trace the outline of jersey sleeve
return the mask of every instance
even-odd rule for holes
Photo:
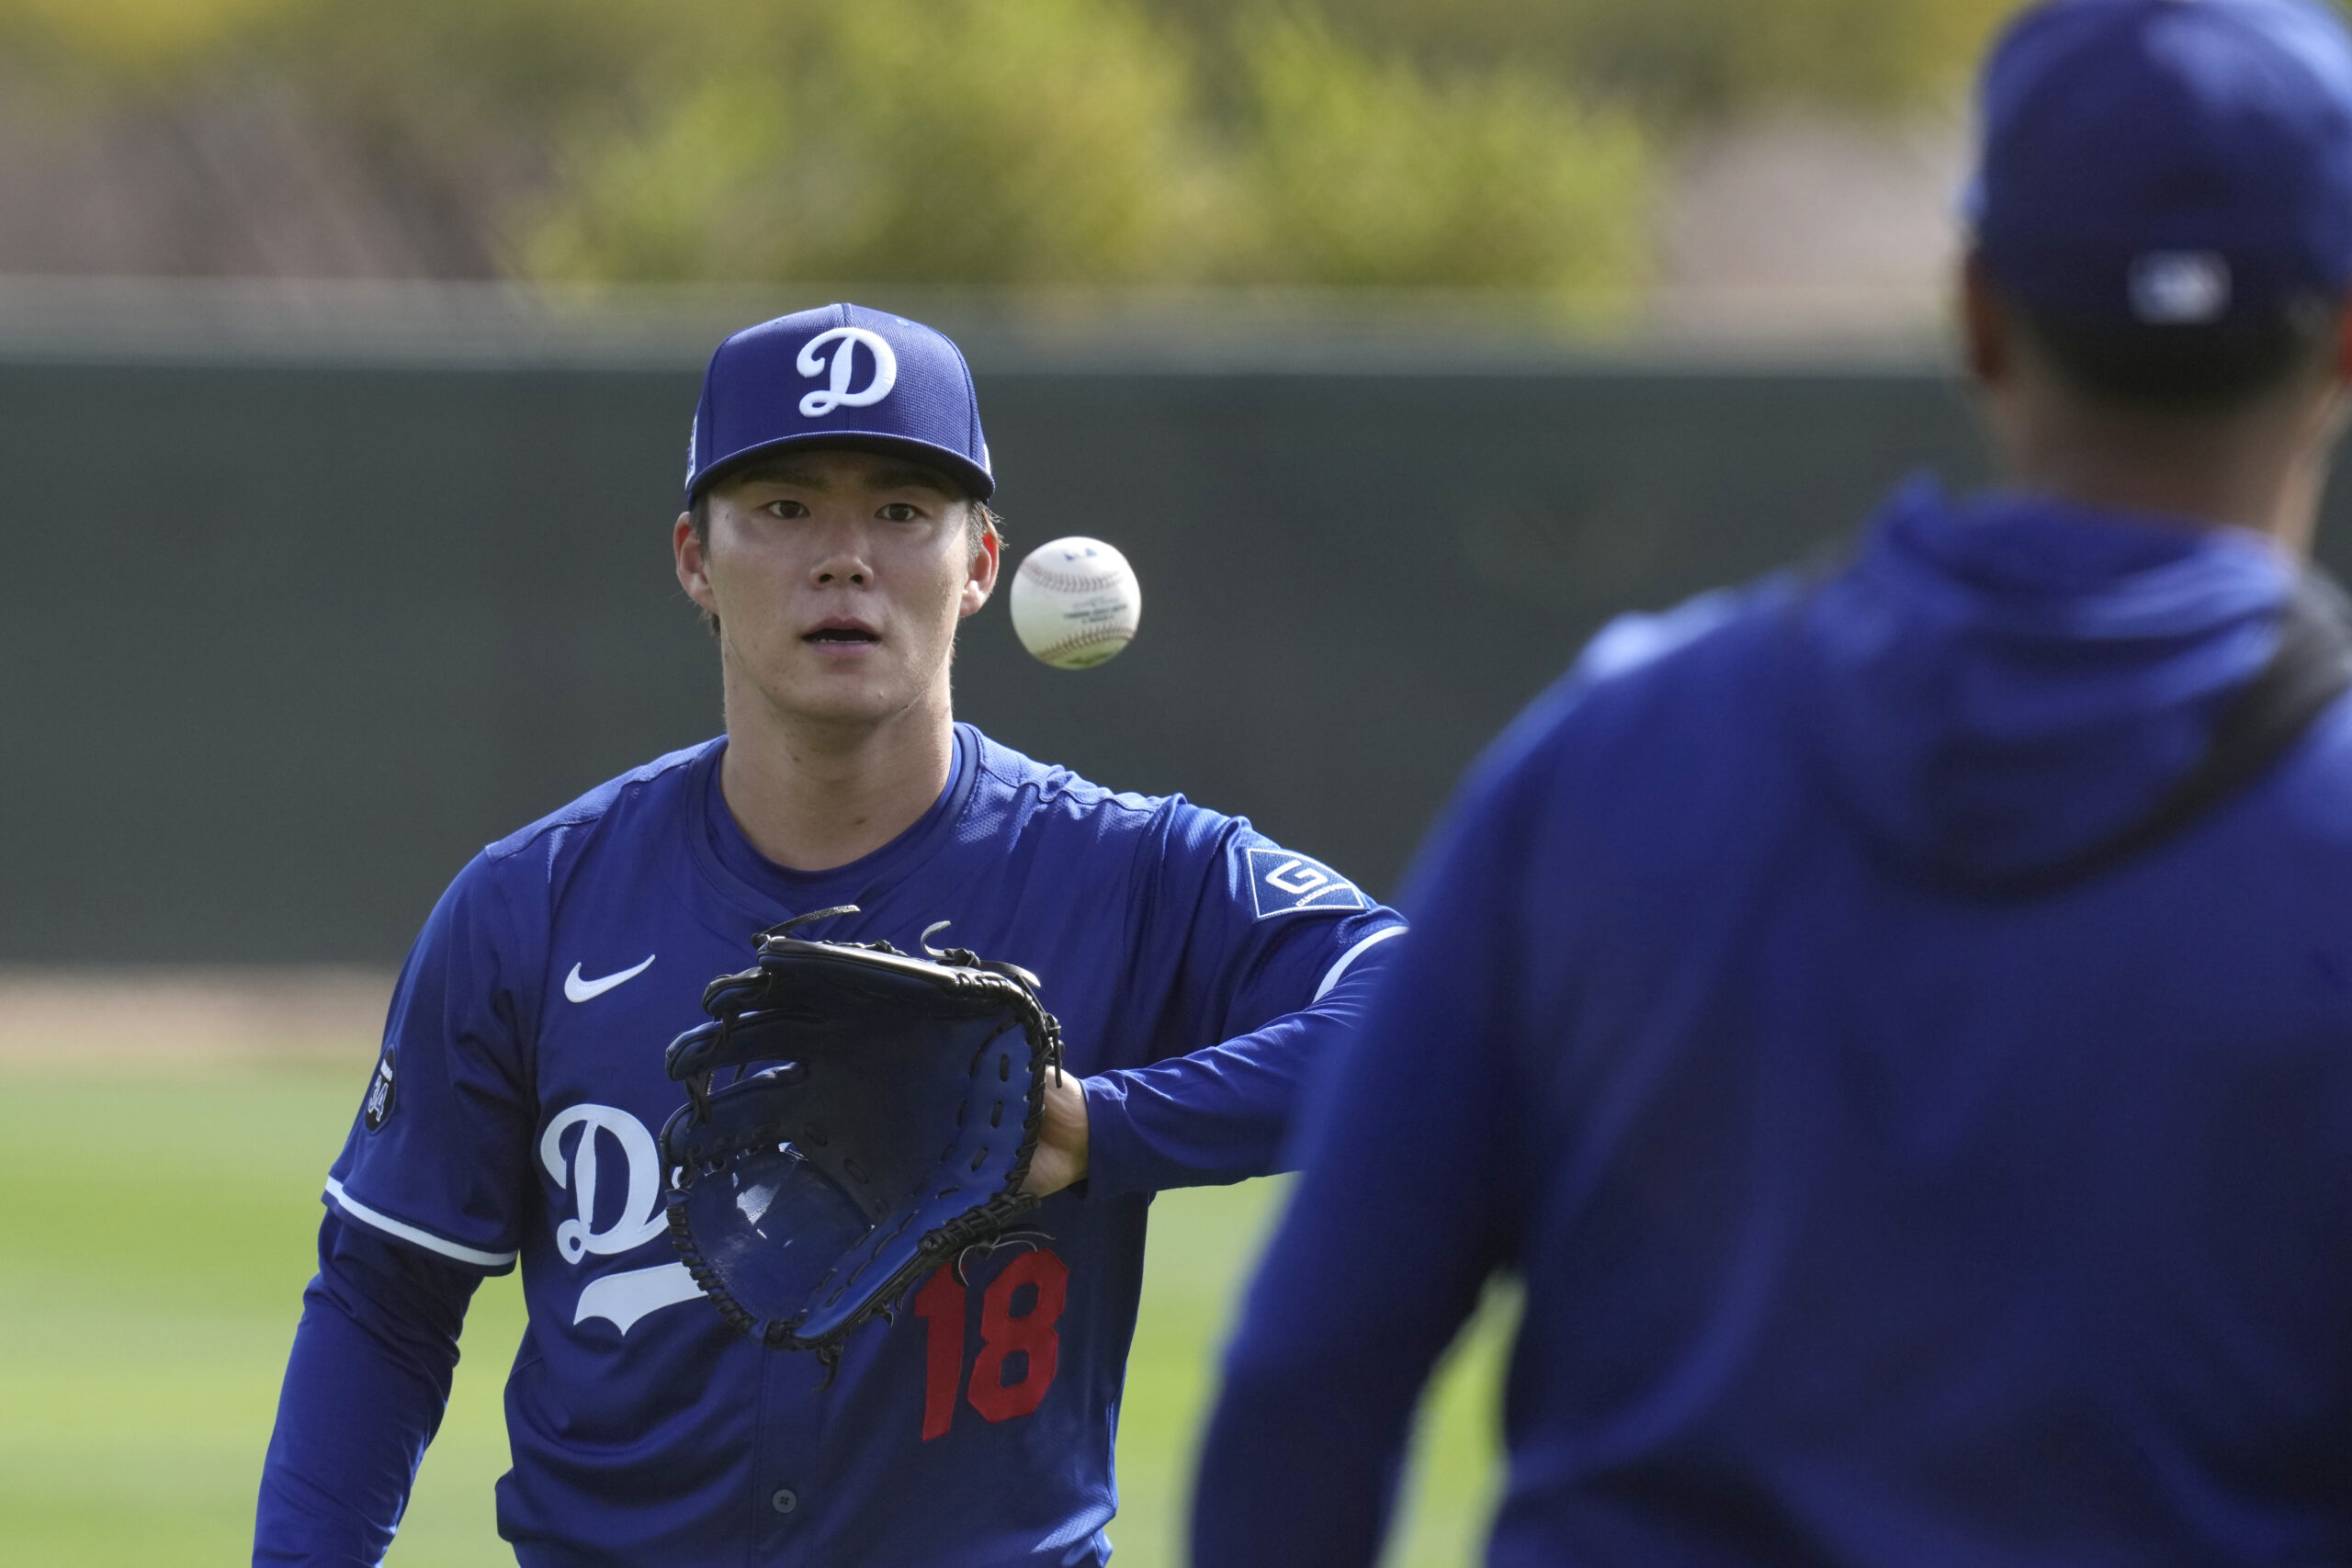
[[[1364,991],[1404,932],[1404,920],[1325,863],[1282,848],[1241,821],[1179,804],[1151,846],[1159,860],[1148,877],[1135,956],[1148,968],[1154,1017],[1128,1049],[1131,1062],[1087,1080],[1091,1190],[1143,1191],[1238,1180],[1278,1169],[1301,1087],[1315,1067],[1359,1022]]]
[[[1521,798],[1480,801],[1440,832],[1408,897],[1418,928],[1368,998],[1365,1029],[1318,1078],[1301,1119],[1298,1152],[1304,1173],[1248,1295],[1226,1361],[1226,1386],[1208,1431],[1194,1498],[1193,1561],[1237,1567],[1366,1568],[1377,1559],[1417,1398],[1436,1359],[1473,1309],[1487,1278],[1515,1257],[1521,1222],[1512,1172],[1522,1165],[1510,1112],[1517,1091],[1515,980],[1530,964],[1512,916],[1528,824]]]
[[[382,1050],[356,1121],[326,1182],[325,1201],[347,1222],[455,1264],[487,1273],[504,1272],[516,1260],[534,1108],[527,1061],[537,985],[543,975],[544,923],[518,918],[509,863],[483,856],[461,874],[434,909],[404,965],[392,1000]]]

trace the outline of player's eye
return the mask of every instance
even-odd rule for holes
[[[910,503],[895,502],[887,504],[880,509],[878,514],[883,520],[900,523],[919,521],[922,515],[919,508]]]
[[[788,499],[778,499],[766,504],[763,509],[780,518],[797,518],[809,515],[808,510],[802,502]]]

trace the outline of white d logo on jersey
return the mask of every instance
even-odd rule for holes
[[[897,372],[896,355],[888,342],[873,331],[856,327],[836,327],[816,336],[804,345],[796,361],[801,375],[814,378],[828,368],[820,348],[838,340],[839,344],[831,358],[828,388],[808,392],[800,401],[799,410],[804,417],[816,418],[831,412],[838,407],[865,407],[881,401],[894,388]],[[864,344],[875,362],[871,382],[857,391],[849,389],[855,372],[855,348]]]
[[[663,1234],[666,1223],[660,1188],[659,1156],[653,1138],[641,1122],[626,1111],[594,1103],[572,1106],[551,1120],[540,1139],[539,1155],[556,1186],[572,1190],[577,1216],[561,1222],[557,1230],[558,1245],[567,1261],[577,1265],[588,1253],[605,1255],[628,1252]],[[617,1144],[627,1164],[628,1190],[622,1214],[608,1230],[594,1230],[599,1174],[600,1135],[608,1134]],[[564,1134],[576,1124],[583,1127],[567,1170],[561,1142]]]
[[[559,1224],[556,1241],[566,1261],[577,1266],[588,1256],[626,1253],[662,1235],[667,1228],[660,1185],[659,1154],[653,1137],[633,1115],[615,1108],[594,1103],[572,1106],[550,1121],[539,1142],[540,1157],[556,1187],[572,1191],[577,1214]],[[581,1292],[573,1321],[576,1326],[597,1317],[609,1321],[624,1335],[647,1314],[701,1294],[683,1262],[673,1262],[607,1273],[589,1280]],[[616,1143],[628,1167],[626,1198],[621,1216],[608,1230],[594,1229],[599,1174],[599,1144],[606,1134]],[[562,1148],[563,1135],[576,1125],[582,1129],[568,1163]]]

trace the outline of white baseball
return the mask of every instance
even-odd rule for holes
[[[1139,621],[1142,591],[1134,570],[1119,550],[1099,540],[1073,536],[1038,546],[1023,560],[1011,588],[1011,612],[1016,634],[1029,652],[1053,668],[1074,670],[1098,665],[1117,654],[1135,634]]]

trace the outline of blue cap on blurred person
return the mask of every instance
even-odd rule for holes
[[[707,369],[690,444],[685,487],[688,502],[725,470],[756,455],[799,446],[834,446],[896,452],[939,468],[983,501],[993,495],[994,484],[969,370],[955,343],[928,326],[852,304],[837,304],[785,316],[735,333],[719,345]]]
[[[2274,318],[2303,302],[2341,300],[2352,284],[2352,39],[2329,7],[2304,0],[2053,0],[2025,12],[1996,45],[1980,83],[1983,152],[1966,204],[1979,255],[1996,284],[2030,312],[2089,323],[2196,324]]]

